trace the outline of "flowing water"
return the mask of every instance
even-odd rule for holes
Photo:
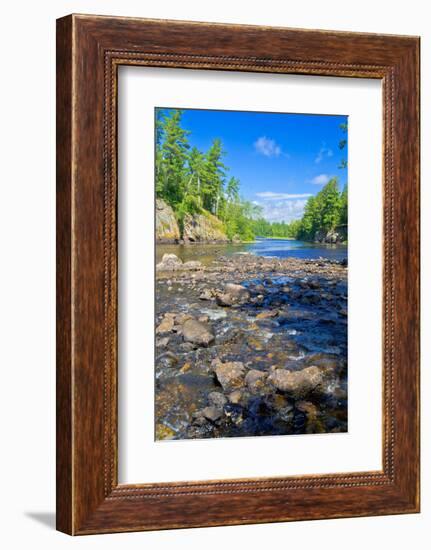
[[[334,245],[315,243],[296,240],[259,238],[255,242],[242,244],[202,244],[180,245],[164,245],[158,244],[156,247],[156,261],[159,263],[164,253],[174,253],[184,261],[194,260],[198,260],[207,265],[219,256],[229,256],[244,253],[248,253],[265,257],[311,259],[317,259],[321,258],[333,260],[341,261],[347,258],[347,245]]]
[[[208,268],[201,272],[176,271],[157,273],[156,296],[156,325],[160,324],[165,315],[175,315],[175,326],[162,334],[156,335],[156,439],[178,439],[334,432],[347,430],[347,270],[338,263],[347,258],[347,246],[318,245],[294,240],[258,239],[255,243],[235,245],[231,244],[157,245],[156,259],[159,263],[164,253],[176,254],[182,261],[198,260]],[[260,371],[267,375],[275,368],[297,371],[313,365],[332,370],[335,382],[325,395],[311,396],[299,401],[270,387],[256,393],[242,386],[242,401],[238,404],[227,403],[217,420],[207,420],[198,414],[208,405],[209,393],[223,391],[215,376],[212,365],[215,359],[241,362],[246,368]],[[214,332],[215,340],[209,347],[194,346],[183,340],[179,318],[185,315],[201,320]],[[245,286],[251,298],[239,306],[221,307],[215,299],[202,298],[202,293],[219,291],[231,282]]]

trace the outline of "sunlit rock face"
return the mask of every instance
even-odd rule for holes
[[[179,241],[180,237],[180,232],[178,224],[172,208],[167,203],[161,199],[156,199],[156,241],[162,243],[175,243]]]

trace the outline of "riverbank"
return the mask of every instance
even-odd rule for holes
[[[246,253],[227,255],[217,255],[205,263],[195,259],[184,262],[172,254],[165,254],[157,269],[156,286],[156,439],[175,439],[336,432],[347,431],[347,268],[341,262],[329,259],[305,260],[294,258],[269,258]]]

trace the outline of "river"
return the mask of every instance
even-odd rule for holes
[[[315,259],[322,258],[341,261],[347,258],[347,245],[330,245],[296,240],[278,239],[258,238],[254,243],[240,244],[202,244],[180,245],[167,245],[157,244],[156,249],[156,261],[160,262],[164,253],[174,253],[184,261],[195,260],[199,260],[206,266],[219,256],[230,256],[242,253],[249,253],[259,256],[271,258],[285,258],[292,257],[302,259]]]
[[[166,253],[177,254],[183,261],[198,260],[207,267],[203,270],[199,264],[193,269],[159,269],[156,274],[155,439],[200,439],[205,438],[347,432],[347,269],[345,263],[331,261],[347,258],[347,246],[327,246],[289,240],[258,239],[256,243],[237,245],[157,245],[157,261]],[[298,390],[284,385],[276,378],[290,377],[296,372],[292,379],[305,386]],[[307,260],[320,257],[327,259],[315,262]]]

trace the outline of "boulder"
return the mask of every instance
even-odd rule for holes
[[[315,366],[311,366],[298,371],[291,371],[283,369],[275,369],[267,379],[275,388],[288,394],[296,399],[302,399],[310,394],[314,392],[320,393],[324,392],[327,379],[327,370]]]
[[[238,389],[231,392],[228,396],[229,402],[235,404],[239,404],[241,401],[243,396],[243,392],[242,391]]]
[[[183,264],[182,260],[174,254],[164,254],[161,262],[156,265],[156,271],[172,271],[177,270],[182,268]]]
[[[214,391],[215,392],[210,392],[208,395],[208,400],[209,404],[215,407],[222,408],[227,403],[227,399],[225,395],[224,394],[220,392]]]
[[[348,239],[347,229],[347,225],[342,225],[328,231],[324,230],[320,230],[316,231],[314,238],[315,242],[331,244],[335,244],[344,242]]]
[[[218,420],[222,417],[223,413],[223,409],[215,406],[207,406],[209,407],[205,407],[202,411],[202,416],[211,421],[214,422]]]
[[[165,316],[157,327],[156,330],[156,334],[164,334],[168,333],[172,331],[174,326],[174,318],[171,316]]]
[[[224,391],[230,392],[244,385],[245,368],[242,362],[227,362],[225,363],[219,363],[215,368],[216,376]]]
[[[218,305],[226,307],[247,303],[250,299],[250,292],[246,288],[241,285],[230,283],[226,284],[223,292],[216,294],[216,300]]]
[[[167,203],[161,199],[156,199],[156,231],[155,229],[156,237],[156,241],[162,243],[176,243],[180,238],[180,230],[172,208]]]
[[[213,292],[209,289],[204,289],[201,294],[200,293],[199,299],[207,301],[212,300],[213,296]]]
[[[195,344],[206,347],[214,341],[215,337],[210,327],[206,324],[193,319],[188,319],[182,326],[182,331],[183,337],[185,342],[189,342]]]
[[[266,373],[255,369],[251,369],[246,375],[244,381],[248,388],[252,393],[256,393],[263,389],[265,385]]]

